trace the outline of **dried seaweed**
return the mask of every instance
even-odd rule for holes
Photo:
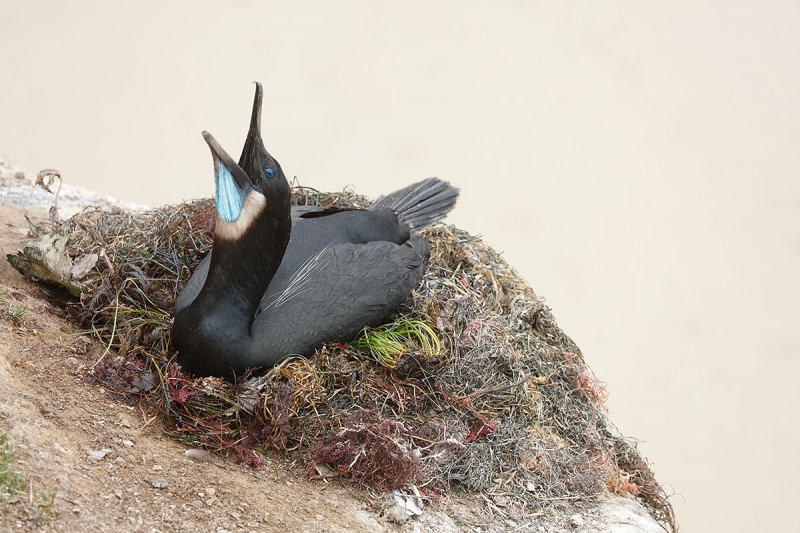
[[[107,348],[94,370],[95,377],[118,392],[145,399],[161,412],[168,432],[189,444],[236,452],[240,460],[260,466],[253,449],[260,447],[304,456],[309,472],[319,463],[332,463],[337,474],[380,489],[396,488],[412,481],[431,496],[444,490],[480,492],[496,500],[501,498],[521,513],[588,504],[607,492],[638,497],[664,526],[676,530],[671,505],[635,446],[614,431],[604,409],[605,389],[588,368],[578,347],[559,329],[552,314],[523,279],[486,242],[454,227],[440,224],[422,231],[431,244],[430,268],[399,311],[400,319],[422,321],[436,331],[441,352],[436,358],[418,351],[410,339],[408,351],[387,366],[378,365],[369,350],[351,345],[327,345],[310,360],[291,358],[260,376],[243,376],[234,383],[212,378],[192,379],[175,366],[169,336],[172,304],[198,263],[211,248],[214,228],[214,206],[209,199],[136,214],[124,211],[85,210],[65,223],[69,234],[68,250],[74,262],[92,253],[101,258],[83,280],[80,300],[67,303],[71,315],[93,330]],[[335,195],[295,186],[292,199],[296,205],[367,206],[370,202],[349,190]]]

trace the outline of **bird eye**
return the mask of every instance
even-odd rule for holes
[[[269,178],[274,178],[276,175],[275,171],[273,169],[269,168],[267,168],[265,172],[266,176]]]

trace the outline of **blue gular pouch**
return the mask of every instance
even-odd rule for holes
[[[215,158],[216,211],[226,222],[235,222],[241,214],[245,197],[247,192],[241,189],[236,182],[230,170],[219,158]]]

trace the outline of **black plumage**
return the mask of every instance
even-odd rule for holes
[[[367,210],[326,211],[318,208],[289,208],[290,189],[279,164],[264,149],[260,134],[262,88],[258,83],[248,137],[239,164],[235,163],[209,134],[203,132],[214,157],[218,182],[217,223],[213,252],[201,263],[176,301],[172,338],[183,367],[194,374],[230,376],[248,368],[273,366],[288,355],[309,355],[324,342],[350,341],[366,326],[376,326],[388,320],[423,275],[429,250],[428,242],[413,231],[442,219],[455,205],[459,190],[433,177],[376,200]],[[228,223],[222,204],[225,188],[219,184],[227,168],[229,179],[244,200],[238,219]]]

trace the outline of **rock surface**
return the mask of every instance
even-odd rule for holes
[[[25,171],[14,164],[7,158],[0,155],[0,201],[3,205],[20,207],[35,206],[49,208],[54,204],[55,194],[58,184],[53,187],[54,192],[50,192],[39,186],[35,185],[36,175]],[[85,188],[77,187],[63,183],[58,198],[59,215],[64,220],[88,206],[97,206],[105,209],[116,207],[137,211],[146,209],[146,206],[123,202],[108,196],[102,196]]]
[[[0,530],[31,531],[278,531],[324,531],[503,532],[507,531],[613,533],[652,533],[665,531],[636,501],[614,497],[589,509],[572,510],[561,516],[533,516],[521,519],[475,497],[456,497],[440,503],[438,512],[418,499],[389,496],[382,501],[353,495],[353,488],[317,481],[306,481],[297,468],[267,457],[268,470],[259,472],[184,446],[161,435],[157,417],[138,406],[119,402],[113,395],[85,378],[103,349],[68,322],[59,309],[43,300],[39,286],[23,278],[3,260],[0,266],[0,289],[13,304],[25,307],[26,317],[20,321],[12,320],[4,311],[0,317],[0,428],[17,447],[13,468],[32,480],[37,494],[56,491],[52,510],[38,509],[24,497],[0,506]],[[34,185],[34,178],[0,157],[0,250],[2,258],[21,249],[29,239],[25,213],[34,220],[47,218],[54,195]],[[88,205],[141,209],[65,184],[59,198],[59,214],[64,218]]]

